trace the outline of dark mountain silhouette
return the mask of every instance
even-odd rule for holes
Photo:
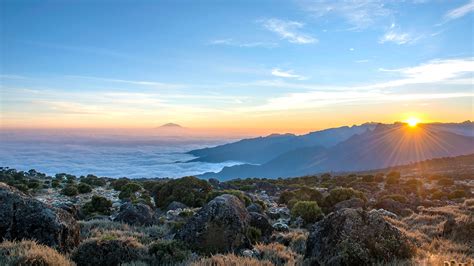
[[[331,147],[316,146],[299,148],[282,154],[270,161],[261,165],[251,165],[247,164],[224,168],[220,173],[207,173],[201,176],[206,178],[215,177],[222,179],[227,179],[253,177],[266,177],[270,178],[296,176],[326,172],[357,171],[376,169],[405,164],[418,161],[436,158],[469,154],[474,153],[474,137],[461,135],[439,129],[430,125],[422,125],[412,128],[400,123],[390,125],[380,124],[373,129],[353,136]]]
[[[188,153],[198,157],[191,161],[210,162],[239,161],[254,164],[262,164],[268,162],[289,151],[305,147],[319,146],[324,147],[331,147],[342,141],[346,140],[355,134],[359,134],[376,127],[376,123],[366,123],[366,124],[327,129],[313,132],[304,135],[284,134],[273,134],[268,136],[249,139],[244,139],[236,142],[209,148],[200,149],[191,151]]]

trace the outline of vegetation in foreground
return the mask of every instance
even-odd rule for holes
[[[2,210],[17,197],[22,200],[38,200],[38,209],[31,207],[30,211],[39,213],[38,219],[48,219],[48,226],[55,226],[54,220],[61,220],[75,240],[62,246],[61,238],[55,239],[36,232],[22,232],[22,238],[6,216],[0,220],[0,231],[3,241],[0,245],[0,265],[230,265],[275,265],[350,264],[356,261],[367,264],[416,265],[420,264],[441,265],[446,261],[473,263],[474,253],[474,177],[472,161],[464,158],[446,158],[441,161],[423,163],[423,168],[406,167],[361,173],[351,173],[340,175],[326,174],[286,179],[247,179],[224,182],[186,177],[174,180],[162,179],[111,179],[91,175],[79,177],[66,174],[47,176],[34,170],[24,172],[6,168],[0,169],[0,181],[8,185],[0,185],[0,198],[10,199],[2,201]],[[465,162],[458,172],[450,167],[449,160],[461,161]],[[345,239],[331,232],[339,227],[347,230]],[[183,237],[183,231],[201,236],[190,241]],[[16,216],[23,224],[34,223],[26,216]],[[334,240],[328,244],[318,240],[321,236]],[[365,244],[376,240],[377,247]],[[339,248],[345,243],[353,243],[346,248]],[[44,215],[44,208],[52,210]],[[387,224],[379,228],[374,224]],[[354,221],[346,225],[345,220]]]

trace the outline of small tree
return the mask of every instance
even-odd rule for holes
[[[89,215],[94,213],[106,215],[109,215],[111,211],[112,203],[111,201],[105,198],[100,196],[94,195],[89,202],[88,202],[83,206],[83,210],[86,215]]]
[[[78,187],[76,185],[70,184],[69,183],[61,192],[61,194],[68,196],[75,196],[79,194]]]
[[[91,192],[92,190],[91,186],[85,183],[79,183],[77,187],[78,191],[78,192],[82,194]]]

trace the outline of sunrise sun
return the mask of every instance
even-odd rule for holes
[[[417,125],[420,121],[421,120],[415,117],[411,117],[406,120],[404,121],[411,127],[416,127]]]

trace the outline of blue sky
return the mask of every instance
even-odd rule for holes
[[[390,122],[414,115],[433,121],[459,121],[473,118],[473,19],[474,1],[364,1],[1,1],[1,95],[2,125],[7,127],[151,127],[171,121],[194,127],[246,128],[253,129],[264,128],[279,131],[295,131],[371,121]]]

